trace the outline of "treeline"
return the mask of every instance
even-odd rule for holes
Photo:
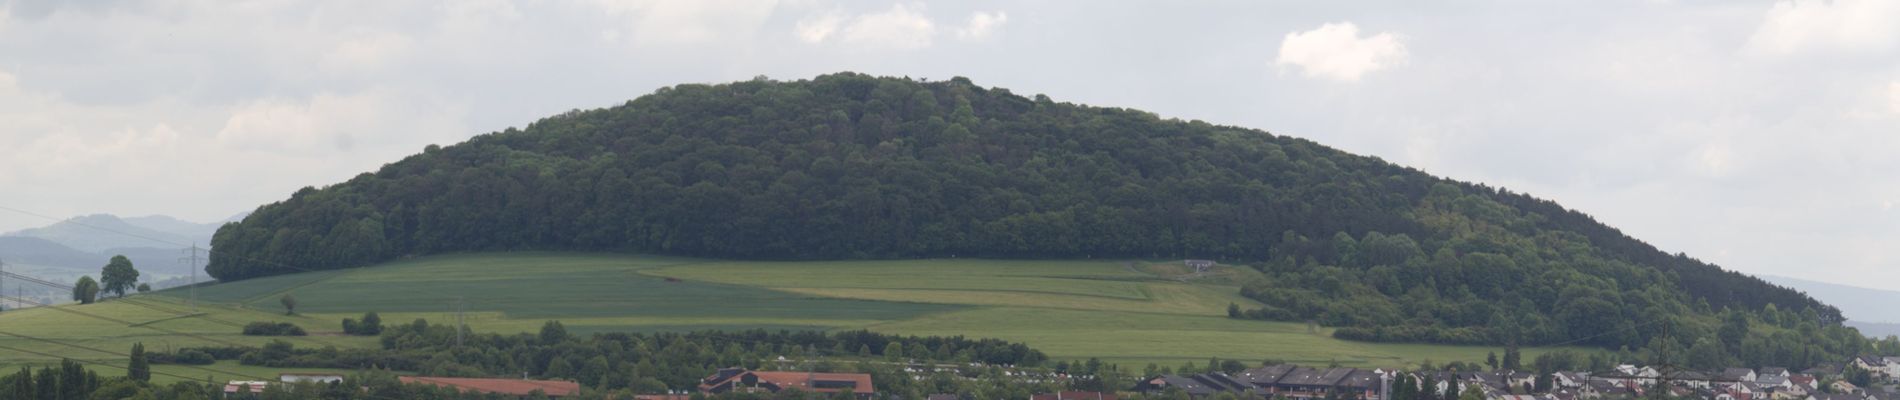
[[[1443,329],[1476,326],[1501,308],[1514,315],[1522,308],[1558,327],[1560,318],[1605,319],[1612,313],[1642,321],[1651,308],[1762,310],[1766,305],[1813,312],[1832,325],[1840,312],[1802,294],[1679,255],[1670,255],[1552,202],[1489,187],[1437,178],[1416,170],[1267,132],[1158,117],[1138,110],[1089,107],[976,86],[965,79],[929,82],[845,73],[792,82],[758,80],[718,85],[678,85],[609,109],[572,112],[424,152],[326,188],[306,188],[218,231],[209,272],[225,282],[300,271],[362,266],[408,256],[455,252],[531,250],[617,251],[751,259],[835,259],[945,257],[1048,258],[1211,258],[1236,263],[1279,264],[1278,269],[1336,266],[1342,287],[1373,288],[1390,299],[1418,289],[1456,302],[1431,302],[1436,307],[1484,302],[1496,306],[1477,310],[1433,310]],[[1340,326],[1395,326],[1400,306],[1361,302],[1331,318]],[[1300,303],[1276,301],[1253,315],[1317,317]],[[1319,287],[1253,288],[1254,295],[1281,300]],[[1594,335],[1573,324],[1554,336]],[[1463,332],[1434,331],[1435,338],[1465,340]],[[1618,337],[1605,343],[1636,342],[1638,338]]]
[[[219,360],[238,360],[241,364],[280,368],[386,369],[412,371],[423,375],[457,377],[528,376],[579,381],[586,387],[652,393],[669,388],[691,387],[717,369],[738,366],[754,369],[772,369],[780,366],[767,361],[783,356],[802,367],[821,359],[879,359],[897,362],[944,363],[1038,366],[1049,357],[1023,344],[992,339],[898,336],[859,331],[829,333],[810,331],[707,331],[687,333],[571,335],[561,323],[549,321],[537,334],[478,334],[464,330],[458,347],[456,327],[418,321],[382,327],[380,349],[299,348],[286,341],[273,341],[259,348],[207,347],[180,349],[177,354],[155,352],[151,360],[161,363],[188,358],[183,354],[203,354]]]
[[[1630,262],[1591,248],[1594,241],[1580,234],[1535,228],[1543,217],[1504,206],[1485,193],[1470,193],[1452,184],[1438,184],[1408,212],[1427,228],[1428,236],[1373,231],[1358,235],[1343,231],[1315,239],[1290,230],[1283,233],[1276,260],[1251,264],[1264,275],[1243,285],[1241,294],[1264,304],[1257,309],[1230,308],[1230,317],[1311,322],[1336,327],[1333,336],[1349,340],[1476,345],[1523,345],[1576,344],[1635,349],[1654,347],[1693,350],[1700,339],[1717,337],[1718,330],[1726,332],[1717,343],[1704,345],[1709,354],[1742,354],[1746,342],[1753,365],[1805,366],[1865,353],[1872,344],[1852,329],[1841,326],[1837,310],[1804,298],[1785,310],[1772,301],[1757,308],[1735,300],[1723,305],[1684,289],[1685,274]],[[1776,299],[1772,293],[1751,298]]]

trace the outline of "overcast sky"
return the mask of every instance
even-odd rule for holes
[[[0,1],[0,205],[63,217],[90,213],[161,214],[210,222],[286,197],[298,187],[332,184],[435,144],[449,144],[570,109],[608,107],[668,85],[753,78],[804,79],[838,70],[942,80],[965,75],[979,84],[1092,105],[1119,106],[1297,136],[1461,180],[1487,183],[1559,201],[1671,252],[1682,252],[1738,270],[1899,290],[1900,202],[1900,0],[1750,1],[1176,2],[1094,1],[948,2],[791,0],[571,1]],[[0,210],[0,232],[54,222]]]

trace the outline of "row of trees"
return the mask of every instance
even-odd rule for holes
[[[460,331],[460,346],[456,327],[417,322],[386,326],[381,333],[382,349],[299,348],[286,341],[274,341],[260,348],[185,348],[178,353],[206,354],[217,359],[235,359],[246,365],[285,368],[384,368],[416,372],[424,375],[466,377],[523,376],[576,380],[591,388],[649,393],[697,386],[697,381],[719,368],[739,366],[755,369],[812,368],[849,370],[839,365],[823,366],[826,359],[886,360],[901,366],[913,362],[1036,366],[1047,360],[1047,356],[1022,344],[991,339],[897,336],[858,331],[832,333],[779,331],[701,332],[678,334],[605,334],[585,337],[569,334],[561,323],[549,321],[538,334],[499,335]],[[161,362],[184,358],[173,354],[158,354],[151,359]],[[782,356],[793,364],[773,362]]]
[[[1373,328],[1413,325],[1412,316],[1423,314],[1429,333],[1363,335],[1382,340],[1499,343],[1498,334],[1477,329],[1501,312],[1518,322],[1528,340],[1603,335],[1600,345],[1643,344],[1650,334],[1613,334],[1625,325],[1584,323],[1619,318],[1645,322],[1651,311],[1723,309],[1759,310],[1769,304],[1816,312],[1823,321],[1839,321],[1839,312],[1801,294],[1679,255],[1669,255],[1553,202],[1483,186],[1447,180],[1373,158],[1352,155],[1304,140],[1194,121],[1165,120],[1141,111],[1081,106],[976,86],[961,78],[938,83],[837,73],[797,82],[751,81],[720,85],[680,85],[607,109],[572,112],[421,153],[324,189],[306,188],[218,231],[209,272],[226,281],[316,269],[356,267],[414,254],[538,249],[639,252],[756,259],[815,259],[972,256],[1026,258],[1209,258],[1276,265],[1275,272],[1338,268],[1299,286],[1258,285],[1248,293],[1276,308],[1244,311],[1257,317],[1322,319],[1329,325]],[[1389,301],[1414,294],[1432,298],[1422,303]]]
[[[1293,231],[1283,232],[1277,259],[1252,264],[1263,276],[1245,284],[1241,294],[1264,304],[1258,308],[1229,307],[1230,317],[1310,322],[1337,327],[1335,337],[1353,340],[1478,345],[1588,344],[1609,348],[1646,348],[1663,339],[1682,349],[1696,350],[1697,338],[1708,338],[1700,353],[1713,362],[1734,361],[1727,354],[1745,354],[1764,364],[1798,366],[1859,354],[1871,349],[1869,342],[1839,324],[1838,311],[1800,296],[1797,310],[1783,310],[1774,302],[1751,308],[1733,296],[1699,296],[1685,285],[1689,274],[1635,263],[1597,247],[1588,236],[1537,227],[1545,217],[1510,207],[1485,193],[1472,193],[1450,184],[1439,184],[1409,211],[1429,236],[1372,231],[1357,235],[1343,230],[1318,239]],[[1776,346],[1794,350],[1778,353]],[[1732,299],[1717,306],[1718,298]]]

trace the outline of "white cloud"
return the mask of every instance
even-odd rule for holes
[[[324,68],[336,71],[370,71],[385,67],[395,62],[398,58],[411,53],[415,41],[407,35],[393,32],[364,32],[345,35],[346,39],[342,40],[324,54],[322,61]]]
[[[1747,44],[1747,50],[1756,54],[1773,55],[1788,55],[1814,50],[1841,51],[1877,51],[1893,47],[1900,32],[1900,1],[1886,0],[1785,0],[1774,3]]]
[[[806,18],[797,22],[793,33],[803,42],[817,44],[833,40],[849,46],[873,49],[915,50],[931,46],[937,31],[936,23],[922,13],[924,8],[921,4],[913,6],[899,3],[885,11],[848,17],[840,12],[834,11]]]
[[[798,21],[795,27],[795,33],[800,40],[809,43],[820,43],[831,37],[845,21],[845,17],[837,11],[832,11],[821,15]]]
[[[872,48],[884,48],[902,50],[913,50],[929,47],[937,30],[934,22],[922,13],[924,6],[920,4],[913,6],[902,4],[894,4],[888,11],[862,15],[852,20],[841,32],[841,39],[844,44]]]
[[[359,145],[377,149],[393,143],[432,143],[459,137],[467,129],[457,122],[462,116],[456,108],[423,96],[409,96],[387,91],[373,91],[349,95],[319,94],[305,100],[274,98],[255,101],[236,107],[215,135],[220,144],[235,149],[297,154],[317,154],[354,151]]]
[[[964,27],[958,28],[956,33],[959,38],[967,40],[982,40],[989,37],[1007,23],[1008,17],[1006,13],[998,11],[996,12],[979,12],[973,13]]]
[[[1396,35],[1386,32],[1362,38],[1356,25],[1350,22],[1325,24],[1313,30],[1289,33],[1282,42],[1276,61],[1276,65],[1299,67],[1307,77],[1317,77],[1342,81],[1357,81],[1365,74],[1403,64],[1408,60],[1407,50]]]
[[[625,38],[636,44],[649,45],[670,45],[701,44],[718,41],[750,38],[777,7],[778,0],[595,0],[594,3],[609,14],[624,19],[622,26],[607,30],[603,36],[613,40]]]

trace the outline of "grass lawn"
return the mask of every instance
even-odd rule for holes
[[[1478,361],[1495,348],[1364,343],[1335,340],[1325,328],[1310,332],[1304,324],[1227,319],[1224,312],[1229,303],[1253,306],[1231,283],[1248,275],[1242,268],[1195,276],[1170,263],[1106,261],[911,260],[888,261],[786,262],[727,261],[631,255],[552,253],[500,253],[427,257],[364,268],[270,277],[199,288],[200,315],[187,312],[182,290],[171,290],[98,304],[0,313],[0,344],[67,357],[122,363],[131,343],[142,342],[151,350],[228,343],[258,345],[271,339],[238,335],[240,324],[256,321],[291,322],[314,334],[290,341],[300,347],[374,347],[376,339],[338,335],[341,320],[377,310],[387,325],[423,318],[435,323],[452,323],[459,299],[472,330],[504,333],[530,332],[556,318],[576,333],[683,331],[713,329],[870,330],[899,334],[992,337],[1025,342],[1060,359],[1100,358],[1133,367],[1154,363],[1171,366],[1217,357],[1250,361],[1273,359],[1320,365],[1377,366],[1415,365],[1419,362]],[[0,349],[0,366],[52,362],[55,358]],[[211,368],[237,375],[274,376],[279,371],[222,363]],[[288,293],[299,301],[298,315],[285,315],[278,299]],[[159,371],[199,377],[208,371],[168,365]],[[50,343],[7,336],[3,333],[57,339]],[[1526,349],[1532,357],[1546,349]]]

